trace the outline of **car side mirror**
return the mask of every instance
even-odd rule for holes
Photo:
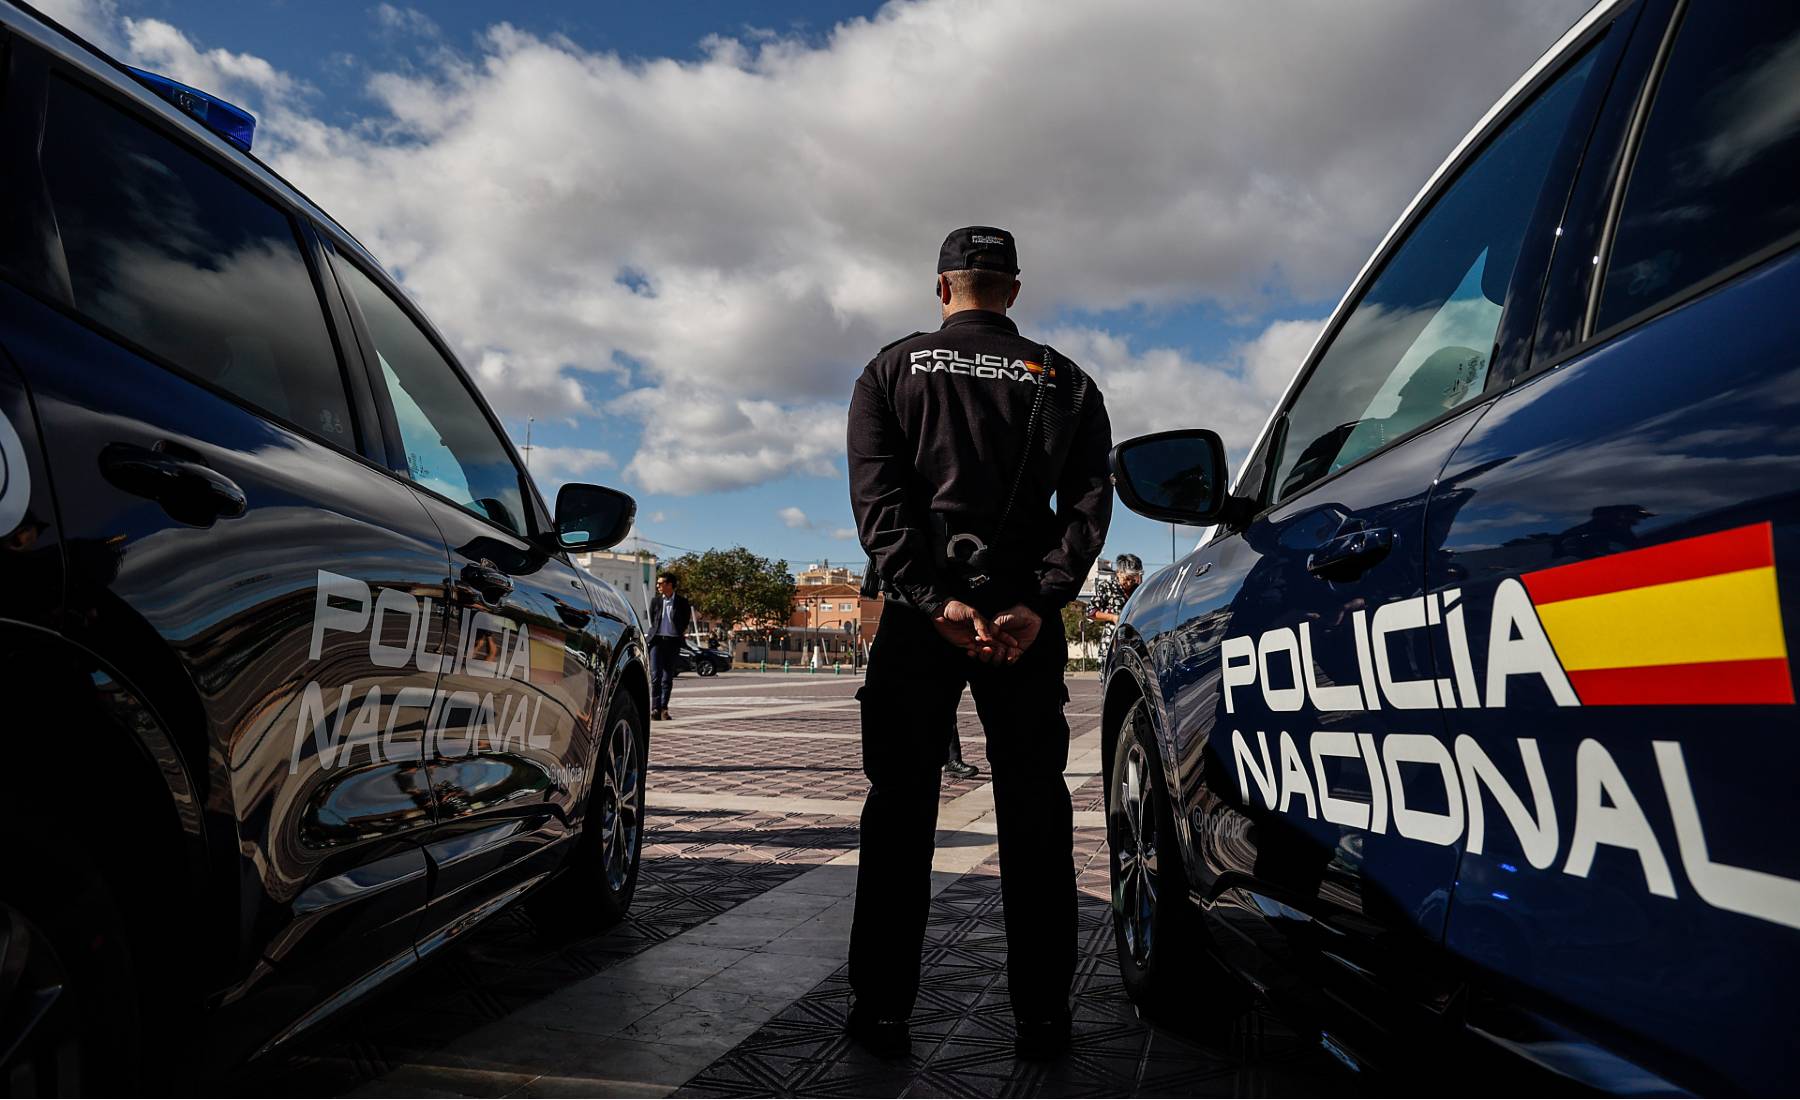
[[[1155,520],[1202,527],[1220,521],[1228,505],[1226,456],[1219,434],[1206,429],[1183,429],[1136,437],[1116,445],[1111,456],[1112,479],[1124,504],[1133,511]]]
[[[574,552],[608,549],[623,540],[629,532],[635,517],[636,501],[628,494],[603,486],[579,483],[565,483],[559,490],[556,502],[554,525],[557,544],[562,550]]]

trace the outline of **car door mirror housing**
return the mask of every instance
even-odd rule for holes
[[[603,486],[580,483],[565,483],[557,494],[554,523],[556,544],[561,550],[575,552],[609,549],[622,541],[630,531],[635,517],[636,501],[628,494]]]
[[[1122,501],[1130,510],[1156,520],[1194,526],[1210,525],[1223,519],[1228,508],[1226,456],[1221,438],[1213,430],[1184,429],[1134,437],[1115,446],[1111,456],[1112,479]]]

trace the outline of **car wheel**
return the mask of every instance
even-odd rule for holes
[[[68,860],[30,860],[18,879],[0,889],[0,1090],[11,1096],[80,1095],[135,1087],[140,1062],[138,996],[121,919],[105,882],[71,854]]]
[[[1107,800],[1107,822],[1113,890],[1113,918],[1118,968],[1132,1002],[1148,1015],[1211,1023],[1223,1020],[1242,1008],[1242,989],[1238,982],[1210,960],[1204,926],[1191,900],[1158,749],[1142,702],[1128,714],[1113,756]]]
[[[601,929],[620,921],[629,908],[639,873],[644,825],[648,730],[636,703],[629,695],[620,695],[607,717],[606,731],[589,785],[589,802],[580,837],[569,863],[556,878],[531,895],[527,903],[534,920],[554,934]]]
[[[710,677],[716,675],[720,669],[711,661],[701,661],[697,663],[695,670],[700,677]]]

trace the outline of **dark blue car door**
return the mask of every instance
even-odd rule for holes
[[[1551,270],[1536,372],[1503,396],[1458,448],[1430,503],[1432,597],[1468,607],[1467,651],[1457,656],[1440,635],[1437,661],[1466,669],[1481,702],[1451,715],[1470,819],[1445,942],[1477,967],[1470,1023],[1528,1055],[1607,1090],[1652,1091],[1665,1079],[1708,1092],[1792,1088],[1793,989],[1800,978],[1800,828],[1795,822],[1800,755],[1791,659],[1800,615],[1800,210],[1800,126],[1793,107],[1800,20],[1793,6],[1692,6],[1668,34],[1667,63],[1652,91],[1620,90],[1645,121],[1624,176],[1610,168],[1577,186],[1605,216],[1598,240],[1575,239]]]
[[[431,896],[420,930],[420,952],[436,948],[509,902],[555,868],[576,829],[591,779],[602,672],[611,658],[589,626],[594,614],[588,588],[562,552],[547,548],[540,534],[550,523],[503,433],[443,348],[402,299],[342,250],[333,250],[332,268],[349,299],[366,366],[388,429],[391,462],[405,474],[450,552],[450,570],[425,591],[445,617],[440,696],[424,754],[440,819],[424,843],[433,869]]]
[[[1508,309],[1534,315],[1546,247],[1599,95],[1594,76],[1613,61],[1606,49],[1590,48],[1544,76],[1535,92],[1472,149],[1378,259],[1286,400],[1235,491],[1258,515],[1239,530],[1214,540],[1177,568],[1182,592],[1178,621],[1160,659],[1173,712],[1175,775],[1198,866],[1189,873],[1222,925],[1238,932],[1218,946],[1264,979],[1284,968],[1366,1019],[1445,1007],[1449,993],[1435,963],[1463,835],[1463,807],[1443,711],[1459,706],[1458,687],[1434,659],[1430,638],[1458,613],[1425,596],[1426,505],[1435,477],[1486,406],[1480,403]]]
[[[419,614],[411,593],[446,569],[447,548],[410,491],[364,456],[373,404],[339,358],[344,315],[321,297],[318,243],[265,181],[93,77],[21,51],[12,60],[37,72],[9,87],[8,127],[34,126],[35,171],[14,177],[51,227],[33,245],[0,252],[0,338],[31,389],[55,486],[68,567],[66,637],[111,663],[119,679],[155,707],[198,780],[201,814],[235,887],[210,909],[183,915],[200,937],[232,945],[235,965],[220,996],[241,1010],[217,1016],[224,1047],[259,1040],[263,1020],[296,1018],[384,967],[406,965],[426,895],[427,864],[418,840],[435,816],[418,738],[437,677],[411,661]]]

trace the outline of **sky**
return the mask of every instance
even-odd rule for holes
[[[520,446],[547,498],[570,479],[617,485],[640,501],[636,538],[662,556],[737,543],[796,567],[823,560],[860,565],[844,469],[845,410],[856,374],[882,345],[940,322],[930,287],[943,234],[962,224],[1000,224],[1017,236],[1024,288],[1014,315],[1025,332],[1085,366],[1104,392],[1116,439],[1177,427],[1213,427],[1239,461],[1352,277],[1434,168],[1489,106],[1587,7],[1583,0],[1192,3],[1185,0],[836,0],[369,4],[366,0],[38,0],[38,6],[118,57],[228,98],[257,114],[256,152],[359,238],[442,329]],[[1192,547],[1195,535],[1117,509],[1105,553],[1137,552],[1151,568]]]

